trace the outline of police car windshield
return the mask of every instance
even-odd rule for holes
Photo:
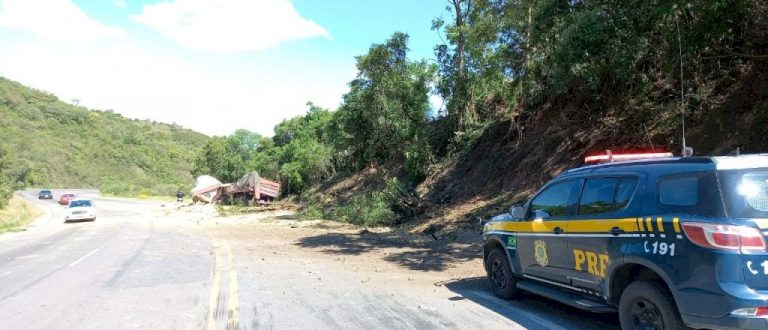
[[[724,170],[719,172],[720,182],[729,216],[735,218],[768,218],[768,168],[760,169],[736,170]]]

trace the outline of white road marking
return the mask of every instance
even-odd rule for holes
[[[39,256],[35,254],[29,254],[31,255],[19,256],[14,259],[20,259],[33,258]]]
[[[99,249],[97,248],[85,255],[76,260],[68,265],[68,267],[74,266],[87,258],[98,251]]]

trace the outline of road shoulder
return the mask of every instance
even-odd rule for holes
[[[0,234],[7,232],[21,231],[26,230],[27,226],[35,220],[44,214],[44,211],[33,203],[18,195],[14,195],[11,199],[8,206],[0,211]]]

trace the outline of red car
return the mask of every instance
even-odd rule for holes
[[[68,205],[70,201],[71,200],[75,199],[76,196],[74,194],[68,193],[60,196],[58,203],[62,205]]]

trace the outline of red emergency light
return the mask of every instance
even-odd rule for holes
[[[586,156],[584,160],[585,164],[590,165],[612,162],[647,159],[651,159],[673,157],[673,153],[667,151],[655,150],[651,151],[635,150],[627,150],[619,152],[614,152],[610,150],[605,150],[595,153],[591,153]]]

